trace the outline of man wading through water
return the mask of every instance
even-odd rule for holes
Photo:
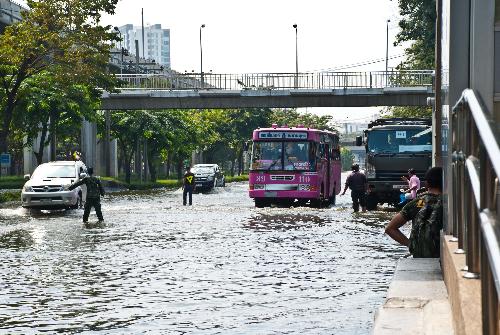
[[[351,189],[351,197],[353,202],[353,206],[354,212],[358,212],[360,204],[364,213],[366,210],[365,197],[365,193],[367,190],[367,179],[365,175],[359,171],[359,164],[355,164],[351,166],[352,172],[347,178],[345,185],[344,192],[340,195],[344,195],[348,187]]]
[[[92,207],[94,207],[99,221],[104,221],[103,216],[101,211],[100,196],[104,196],[105,193],[103,188],[99,179],[93,176],[93,168],[88,168],[87,170],[88,176],[70,186],[68,190],[72,190],[81,185],[85,184],[87,189],[83,218],[84,223],[88,222],[89,215]]]
[[[192,194],[194,190],[194,175],[191,171],[191,167],[187,167],[187,170],[183,178],[183,186],[182,184],[183,192],[183,205],[185,206],[187,203],[187,196],[189,193],[189,205],[192,205]]]

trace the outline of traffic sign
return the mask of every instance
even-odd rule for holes
[[[0,166],[3,167],[10,167],[11,165],[11,155],[7,153],[4,153],[0,154]]]

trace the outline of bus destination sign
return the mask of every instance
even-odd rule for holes
[[[306,140],[307,138],[307,132],[291,132],[273,131],[269,131],[267,132],[260,132],[259,135],[259,139],[287,139],[302,140]]]

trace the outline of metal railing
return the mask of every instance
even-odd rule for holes
[[[200,73],[179,73],[173,72],[157,74],[132,74],[116,75],[122,82],[121,89],[179,90],[274,90],[307,89],[321,90],[326,89],[371,88],[406,87],[432,87],[434,71],[430,70],[414,71],[406,70],[402,71],[350,72],[326,72],[304,73],[262,73],[240,74],[225,74],[203,73],[203,77]]]
[[[499,323],[500,265],[500,228],[499,224],[500,192],[500,153],[499,136],[494,122],[485,114],[484,109],[473,91],[468,89],[463,92],[462,96],[453,109],[452,121],[453,155],[452,164],[453,186],[453,201],[450,208],[456,212],[452,227],[447,227],[448,232],[458,239],[458,248],[456,253],[466,253],[466,264],[464,277],[474,279],[481,277],[481,287],[483,334],[499,334]]]

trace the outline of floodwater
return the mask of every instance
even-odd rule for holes
[[[85,225],[81,222],[82,210],[36,214],[11,206],[0,210],[0,334],[78,333],[89,334],[369,334],[376,310],[383,302],[398,258],[408,253],[382,233],[393,212],[351,213],[349,196],[337,197],[337,205],[326,209],[300,208],[273,208],[255,209],[247,194],[247,183],[235,183],[206,194],[195,194],[193,207],[183,207],[180,191],[161,191],[108,195],[103,200],[104,223],[96,223],[95,213],[89,219],[95,223]]]

